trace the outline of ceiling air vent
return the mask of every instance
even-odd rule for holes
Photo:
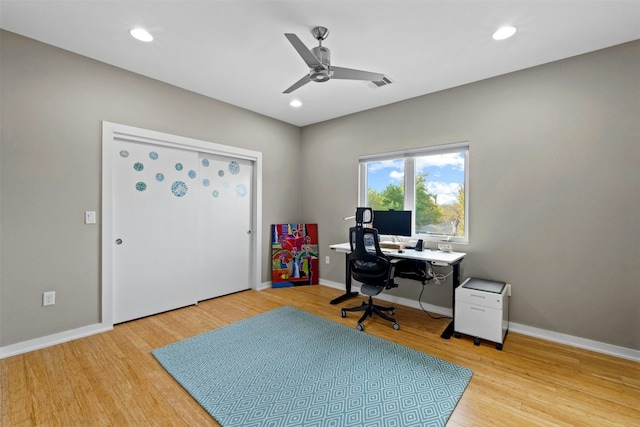
[[[391,80],[386,76],[385,75],[381,81],[373,81],[367,82],[368,86],[375,89],[376,88],[388,85],[392,83],[392,80]]]

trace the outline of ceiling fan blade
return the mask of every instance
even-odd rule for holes
[[[311,76],[307,74],[302,78],[282,93],[286,93],[284,94],[290,93],[311,81],[310,77]]]
[[[384,74],[339,67],[332,66],[331,69],[333,72],[332,78],[335,79],[359,80],[366,81],[382,81],[385,76]]]
[[[297,35],[290,33],[285,33],[285,36],[290,42],[308,66],[310,68],[315,68],[319,67],[326,68],[320,61],[304,44],[298,37]]]

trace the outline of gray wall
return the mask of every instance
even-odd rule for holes
[[[631,43],[300,129],[295,127],[7,32],[0,32],[0,116],[0,347],[96,323],[100,314],[100,226],[83,225],[84,210],[100,210],[101,120],[105,120],[263,152],[263,281],[270,281],[268,249],[270,222],[318,222],[322,257],[331,255],[331,264],[321,266],[322,279],[343,283],[343,258],[329,251],[328,245],[345,240],[350,222],[341,218],[353,214],[357,201],[358,155],[467,140],[470,144],[470,244],[455,247],[470,254],[463,263],[463,276],[479,276],[513,283],[512,318],[514,322],[640,350],[640,285],[638,264],[640,251],[640,126],[640,42]],[[450,285],[426,291],[424,301],[435,305],[450,306]],[[417,283],[403,280],[395,294],[415,300],[421,288]],[[44,290],[57,290],[56,306],[42,308],[41,295]],[[301,184],[298,170],[287,166],[301,160],[305,166]],[[300,195],[300,205],[292,204],[290,194]]]
[[[0,137],[0,251],[0,347],[100,322],[100,225],[83,225],[84,210],[100,211],[101,179],[101,124],[104,120],[263,152],[263,252],[268,255],[270,238],[268,225],[273,222],[299,222],[300,208],[290,203],[300,191],[295,169],[289,167],[300,159],[301,129],[290,125],[7,32],[0,33],[0,75],[2,127]],[[41,307],[42,291],[56,290],[56,306]],[[270,280],[269,258],[265,255],[262,265],[262,281]]]
[[[341,219],[354,213],[357,201],[358,155],[462,141],[470,141],[470,167],[469,199],[470,244],[453,246],[456,250],[470,253],[463,263],[463,277],[475,276],[512,283],[511,320],[517,323],[633,349],[640,349],[640,165],[640,41],[631,43],[475,83],[303,128],[302,162],[305,166],[302,212],[305,220],[318,223],[322,255],[331,255],[331,265],[322,264],[322,278],[343,283],[343,260],[327,248],[330,244],[345,241],[351,222]],[[439,288],[428,287],[423,302],[451,308],[450,285]],[[402,281],[394,294],[416,300],[420,290],[418,282]]]

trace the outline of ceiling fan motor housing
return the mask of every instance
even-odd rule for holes
[[[333,74],[330,67],[330,50],[327,48],[322,46],[318,46],[311,49],[311,50],[314,55],[326,68],[320,67],[314,68],[310,70],[310,77],[312,81],[319,82],[324,82],[329,80]]]

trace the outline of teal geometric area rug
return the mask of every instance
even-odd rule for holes
[[[444,426],[471,378],[472,371],[420,352],[291,307],[282,307],[218,329],[154,350],[153,355],[172,376],[224,427],[358,426],[375,427]]]

